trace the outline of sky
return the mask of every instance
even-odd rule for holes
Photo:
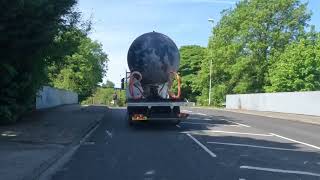
[[[125,75],[126,70],[129,71],[127,65],[127,52],[134,39],[145,33],[153,31],[159,32],[167,35],[176,43],[178,47],[185,45],[198,45],[206,47],[211,31],[212,23],[208,22],[208,18],[212,18],[217,23],[221,17],[220,13],[222,10],[234,7],[237,0],[107,0],[78,0],[78,8],[82,13],[84,19],[92,18],[93,24],[93,30],[90,35],[91,38],[98,41],[103,45],[103,49],[108,55],[109,60],[107,74],[103,81],[109,80],[115,83],[118,88],[120,85],[120,81]],[[317,30],[320,31],[320,0],[309,0],[308,8],[313,12],[310,24],[314,24]],[[302,1],[307,3],[307,0]]]

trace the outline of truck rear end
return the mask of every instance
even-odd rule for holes
[[[127,59],[130,71],[126,76],[125,80],[126,84],[127,118],[130,124],[136,121],[152,121],[156,120],[165,121],[169,120],[177,123],[187,118],[188,114],[182,113],[181,114],[180,107],[189,105],[191,104],[181,97],[181,79],[177,72],[179,67],[180,57],[179,50],[173,41],[168,37],[160,33],[154,32],[150,32],[140,36],[134,40],[129,49]],[[178,91],[176,95],[172,92],[173,82],[177,82]],[[124,79],[122,83],[124,84]]]

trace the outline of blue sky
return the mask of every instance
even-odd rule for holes
[[[108,54],[110,60],[109,64],[109,68],[106,79],[113,81],[119,87],[121,78],[124,77],[125,70],[128,69],[126,58],[128,49],[132,41],[141,34],[152,31],[164,33],[173,39],[178,46],[195,44],[197,45],[206,46],[210,35],[212,25],[208,22],[208,18],[212,18],[217,22],[220,18],[220,12],[225,9],[234,7],[237,0],[107,0],[79,0],[78,8],[83,14],[84,18],[93,17],[93,24],[94,30],[90,35],[92,39],[99,41],[103,46],[104,51]],[[316,29],[320,30],[320,0],[309,0],[309,8],[313,13],[310,24],[316,25]]]

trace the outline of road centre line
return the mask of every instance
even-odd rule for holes
[[[218,156],[211,151],[204,145],[191,135],[192,134],[187,133],[187,137],[188,136],[195,142],[204,150],[212,157],[214,157],[214,158]]]
[[[244,169],[257,170],[261,171],[276,172],[280,173],[295,174],[306,175],[320,177],[320,174],[309,172],[304,171],[288,170],[279,169],[269,168],[258,167],[250,166],[240,166],[240,169]]]
[[[276,150],[291,151],[300,151],[295,149],[279,148],[275,147],[261,146],[253,145],[245,144],[229,143],[225,143],[219,142],[211,141],[206,143],[210,144],[214,144],[225,145],[234,146],[249,147],[255,148],[266,149]]]
[[[263,134],[249,133],[238,132],[226,131],[211,130],[208,132],[220,133],[235,134],[249,135],[258,136],[274,136],[271,134]]]
[[[320,147],[314,145],[299,141],[289,138],[273,133],[270,133],[271,135],[284,139],[297,143],[302,144],[306,146],[307,146],[320,150]]]

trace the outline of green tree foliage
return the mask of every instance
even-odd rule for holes
[[[99,82],[102,82],[102,79],[105,74],[107,66],[107,60],[108,62],[107,54],[104,53],[102,49],[102,45],[97,42],[93,41],[89,38],[83,35],[84,36],[76,36],[79,40],[79,45],[76,51],[71,55],[64,56],[62,61],[64,62],[63,67],[58,68],[53,65],[53,67],[49,67],[50,70],[53,70],[50,79],[53,86],[59,88],[70,90],[77,92],[79,96],[79,100],[82,100],[91,95],[95,90]],[[57,74],[57,68],[59,71]]]
[[[115,84],[111,81],[107,80],[104,84],[101,85],[101,87],[108,88],[114,88],[115,86]]]
[[[0,68],[0,105],[0,122],[6,122],[15,121],[20,114],[33,107],[36,93],[39,88],[46,80],[46,60],[50,55],[53,42],[59,31],[66,27],[71,25],[69,20],[71,20],[74,13],[72,9],[77,0],[50,0],[46,1],[40,0],[5,0],[1,2],[0,10],[1,14],[0,21],[0,57],[1,61]]]
[[[311,33],[309,37],[303,38],[296,42],[291,44],[286,48],[284,52],[279,55],[274,57],[276,59],[274,64],[270,67],[269,72],[269,77],[270,85],[266,87],[266,91],[269,92],[297,91],[305,91],[320,90],[320,40],[319,35],[315,35],[315,33]]]
[[[209,60],[213,59],[212,74],[213,80],[212,97],[213,105],[221,105],[227,93],[249,93],[264,92],[264,87],[267,81],[267,77],[269,66],[275,62],[270,60],[273,54],[282,52],[288,44],[295,41],[305,34],[305,28],[310,17],[310,13],[306,9],[306,4],[302,4],[297,0],[271,0],[267,1],[263,0],[246,0],[238,2],[234,9],[227,10],[222,13],[222,17],[220,21],[213,30],[213,34],[209,40],[207,61],[203,63],[199,77],[200,86],[203,87],[202,96],[198,98],[201,104],[207,104],[206,98],[208,94],[209,74]]]
[[[116,93],[117,93],[118,97],[118,106],[124,106],[125,104],[125,91],[121,90],[122,91],[116,90],[113,89],[115,88],[98,87],[91,97],[89,97],[83,101],[82,100],[82,104],[101,104],[110,106],[114,106],[115,105],[111,103],[113,99],[113,94]]]
[[[195,101],[197,96],[199,96],[202,88],[198,86],[197,81],[197,75],[200,69],[201,65],[205,58],[205,48],[199,46],[193,45],[189,45],[191,46],[182,46],[180,49],[180,55],[181,59],[180,62],[179,75],[183,77],[182,82],[182,98],[186,98],[190,101]]]

